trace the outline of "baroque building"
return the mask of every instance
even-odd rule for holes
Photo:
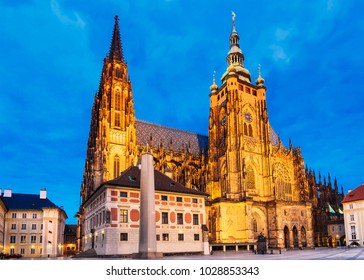
[[[186,187],[207,193],[209,196],[206,201],[206,223],[209,233],[209,239],[212,249],[231,244],[241,244],[242,248],[250,249],[260,233],[267,237],[269,247],[277,248],[312,247],[315,241],[314,224],[314,217],[318,202],[316,179],[305,167],[300,147],[284,146],[270,124],[267,106],[267,91],[259,68],[257,80],[253,82],[250,72],[244,66],[245,57],[239,44],[239,37],[233,15],[232,30],[229,38],[230,46],[227,56],[227,68],[221,79],[221,85],[217,85],[215,78],[210,88],[210,113],[208,117],[207,136],[158,125],[135,119],[132,84],[128,74],[128,66],[124,59],[117,16],[116,16],[109,53],[104,59],[99,88],[94,98],[83,180],[80,192],[82,200],[79,213],[80,239],[83,231],[85,203],[103,183],[115,179],[126,169],[137,164],[143,151],[148,149],[154,158],[155,169]]]

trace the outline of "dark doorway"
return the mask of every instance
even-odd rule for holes
[[[289,234],[289,230],[287,226],[285,226],[284,229],[284,242],[285,248],[290,248],[290,241]]]
[[[294,247],[296,248],[300,247],[299,246],[298,231],[295,225],[293,228],[293,235],[294,243]]]

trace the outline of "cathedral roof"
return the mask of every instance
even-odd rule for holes
[[[166,175],[154,169],[155,190],[160,191],[167,192],[182,193],[196,195],[207,195],[206,193],[186,187],[179,183],[174,181]],[[132,166],[127,169],[118,177],[112,180],[106,182],[102,185],[120,186],[134,188],[140,188],[140,184],[141,170],[136,166]]]
[[[272,127],[270,125],[270,140],[272,145],[275,146],[279,146],[279,138],[278,136]]]
[[[352,191],[349,192],[344,198],[342,202],[342,203],[354,201],[360,200],[364,200],[364,184],[361,185]]]
[[[189,147],[191,154],[195,155],[199,155],[203,152],[207,153],[208,147],[208,136],[176,129],[147,122],[138,120],[136,120],[137,144],[140,145],[149,145],[152,137],[153,142],[153,146],[157,146],[162,145],[163,147],[168,149],[172,144],[172,150],[177,152],[183,149],[185,150]],[[274,130],[270,125],[270,141],[273,146],[279,146],[279,138]]]
[[[189,149],[189,152],[194,155],[201,155],[204,151],[206,154],[208,147],[208,137],[200,134],[189,132],[155,124],[149,123],[144,121],[136,120],[137,145],[143,145],[150,144],[150,140],[153,139],[153,146],[157,146],[161,145],[165,148],[169,149],[172,145],[172,151],[178,151],[185,150]]]

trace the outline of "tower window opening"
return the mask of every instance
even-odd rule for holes
[[[120,127],[120,113],[119,112],[115,112],[115,122],[114,123],[116,127]]]

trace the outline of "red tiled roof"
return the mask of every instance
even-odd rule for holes
[[[360,200],[364,200],[364,184],[361,185],[346,195],[343,200],[342,203],[354,201]]]

